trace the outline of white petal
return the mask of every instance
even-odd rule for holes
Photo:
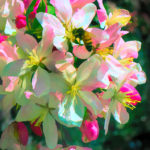
[[[37,14],[36,17],[39,22],[42,26],[44,28],[49,25],[54,31],[55,35],[57,36],[61,35],[65,35],[65,29],[62,24],[59,20],[59,19],[54,16],[50,14],[40,12],[40,13]]]
[[[56,36],[54,39],[53,43],[57,49],[63,51],[67,51],[68,50],[68,46],[67,41],[64,37],[65,36]]]
[[[61,3],[60,0],[55,0],[55,7],[59,16],[62,20],[62,21],[66,22],[70,20],[72,16],[72,7],[70,1],[71,0],[61,0]]]
[[[117,121],[121,124],[123,124],[127,123],[129,119],[129,115],[127,111],[126,110],[126,109],[122,104],[118,102],[116,106],[116,108],[113,112],[114,117],[116,121]]]
[[[53,44],[52,45],[54,36],[53,29],[49,27],[46,28],[44,28],[43,31],[42,39],[40,43],[40,48],[38,52],[39,53],[41,57],[47,57],[47,55],[49,55],[51,53]]]
[[[72,22],[75,27],[78,28],[82,27],[82,28],[86,29],[89,25],[94,17],[96,13],[97,8],[96,7],[94,4],[91,3],[86,5],[81,9],[79,10],[73,15]]]
[[[31,50],[36,48],[38,45],[38,44],[35,38],[32,36],[28,34],[24,34],[23,32],[18,32],[18,34],[16,36],[17,43],[19,46],[20,47],[26,52],[32,51]]]
[[[16,33],[16,29],[14,24],[13,23],[9,18],[6,22],[6,24],[4,32],[5,34],[12,35]]]

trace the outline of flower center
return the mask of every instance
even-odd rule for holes
[[[33,51],[29,53],[28,60],[26,62],[28,68],[30,68],[36,65],[37,67],[43,59],[42,59],[37,55],[36,50],[33,50]]]
[[[126,107],[131,109],[132,110],[136,108],[135,105],[141,101],[137,101],[139,100],[133,98],[134,96],[138,96],[136,95],[131,95],[133,96],[127,95],[133,92],[131,90],[130,92],[126,92],[124,93],[120,92],[117,94],[117,98],[116,99]]]
[[[124,66],[127,66],[132,64],[133,60],[133,58],[131,57],[129,58],[125,58],[121,60],[118,61]]]
[[[64,24],[63,25],[65,29],[65,35],[66,33],[65,38],[66,38],[73,42],[75,39],[75,37],[72,32],[73,32],[73,28],[72,23],[71,25],[69,21],[68,23]]]
[[[87,50],[91,51],[93,47],[92,48],[92,43],[91,34],[83,29],[84,28],[79,27],[81,28],[74,28],[72,24],[68,23],[66,23],[65,25],[64,23],[65,30],[65,34],[66,32],[65,38],[69,39],[70,41],[80,45],[83,45],[84,44],[87,49]]]
[[[113,55],[113,48],[111,47],[107,47],[109,48],[99,49],[95,52],[100,55],[100,57],[101,55],[103,59],[105,59],[107,55],[110,55],[108,54]]]
[[[69,94],[73,96],[73,97],[77,95],[79,90],[79,86],[76,84],[71,86],[69,91],[67,91],[67,94]]]

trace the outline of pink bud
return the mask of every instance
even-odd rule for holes
[[[42,136],[43,132],[42,134],[42,130],[40,126],[36,126],[36,122],[38,121],[33,122],[31,125],[30,123],[31,130],[34,131],[32,132],[38,136]]]
[[[120,90],[122,93],[126,93],[127,96],[133,101],[132,104],[132,105],[136,105],[137,103],[141,101],[141,97],[138,91],[131,85],[127,83],[125,83],[120,89]]]
[[[18,131],[19,139],[22,145],[23,143],[24,146],[27,145],[28,141],[28,132],[27,127],[23,124],[25,123],[19,122],[17,124]]]
[[[27,25],[26,20],[26,16],[22,15],[18,15],[16,18],[16,22],[15,20],[16,26],[19,30],[20,29],[26,26]]]
[[[4,41],[9,37],[5,36],[4,36],[0,34],[0,43]]]
[[[86,143],[97,139],[99,135],[99,126],[97,120],[92,121],[88,120],[85,120],[82,124],[81,128],[80,126],[80,130],[82,133],[82,141]]]
[[[36,11],[32,11],[29,15],[29,16],[30,19],[34,19],[35,17],[37,12]]]

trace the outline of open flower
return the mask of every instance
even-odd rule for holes
[[[31,36],[27,34],[20,32],[17,35],[17,41],[18,45],[22,48],[17,51],[19,55],[19,59],[16,60],[9,63],[4,67],[3,72],[3,76],[7,76],[20,77],[26,74],[26,76],[31,75],[33,71],[33,73],[35,73],[32,80],[32,86],[36,94],[39,96],[44,92],[45,92],[49,89],[49,85],[45,84],[49,81],[49,73],[46,71],[47,69],[46,65],[49,65],[49,59],[47,59],[48,54],[50,57],[52,52],[52,51],[53,31],[49,29],[48,31],[43,31],[43,38],[41,42],[41,43],[38,44],[35,39]],[[45,82],[41,79],[44,78],[45,80]],[[43,87],[39,89],[39,86],[41,86]],[[47,36],[47,35],[50,35],[48,39]]]
[[[18,113],[16,117],[16,120],[17,122],[30,121],[32,125],[31,126],[32,131],[36,134],[40,136],[42,135],[42,132],[43,130],[43,134],[44,134],[47,146],[51,149],[54,149],[56,146],[58,141],[58,137],[57,128],[53,115],[53,112],[56,108],[58,104],[58,102],[54,95],[45,95],[40,97],[40,98],[30,94],[29,101],[26,105],[22,106]],[[40,126],[42,123],[42,131],[41,130]]]
[[[96,7],[94,4],[90,3],[86,5],[74,13],[73,12],[71,4],[69,0],[63,0],[60,4],[60,1],[59,0],[55,0],[55,5],[57,17],[54,16],[50,14],[44,13],[38,13],[36,16],[38,20],[42,26],[44,28],[49,26],[53,28],[55,35],[54,41],[54,45],[60,50],[68,50],[68,40],[75,43],[76,42],[80,42],[80,37],[81,39],[82,35],[88,27],[92,20],[95,15],[96,11]]]
[[[112,113],[116,121],[122,124],[123,124],[127,123],[129,119],[129,115],[126,109],[126,108],[130,108],[132,110],[134,109],[137,103],[141,102],[141,97],[137,90],[131,85],[126,83],[119,89],[118,89],[113,86],[107,90],[107,91],[97,95],[99,99],[102,103],[103,107],[103,111],[100,117],[104,116],[105,118],[105,126],[104,124],[105,133],[109,132],[108,131],[108,128],[111,115]]]
[[[138,41],[131,41],[125,42],[122,38],[118,38],[118,40],[116,40],[114,44],[114,48],[112,47],[108,47],[103,53],[103,49],[98,50],[97,53],[103,57],[104,59],[104,60],[99,71],[98,76],[99,81],[104,82],[108,87],[110,82],[110,76],[116,82],[120,82],[119,80],[125,76],[130,72],[130,81],[128,76],[128,82],[133,82],[132,85],[138,83],[141,84],[145,82],[146,78],[146,77],[141,68],[142,67],[138,67],[139,65],[134,62],[133,63],[133,59],[138,57],[138,51],[139,51],[141,47],[141,43]],[[107,73],[103,74],[103,73],[104,67]],[[116,74],[116,72],[119,72],[119,74]],[[135,81],[136,83],[134,83]]]
[[[1,63],[0,74],[1,74],[3,69],[5,65],[9,63],[18,59],[17,49],[16,45],[12,46],[8,41],[4,41],[0,43],[0,57]],[[17,83],[18,79],[19,78],[15,77],[7,76],[9,77],[5,77],[1,78],[3,79],[3,85],[2,85],[5,91],[9,92],[13,91]],[[4,36],[3,38],[8,38],[5,36]],[[2,39],[4,40],[6,39]]]
[[[85,111],[86,107],[93,115],[93,116],[97,116],[102,109],[101,103],[100,102],[92,91],[97,88],[103,86],[102,82],[98,82],[96,78],[98,69],[99,69],[101,63],[98,55],[94,55],[88,60],[81,64],[77,71],[76,70],[73,65],[70,64],[63,61],[57,63],[56,66],[62,73],[63,76],[54,74],[55,75],[51,74],[51,78],[54,92],[58,91],[62,93],[63,97],[59,106],[58,113],[58,115],[59,119],[67,125],[72,126],[76,126],[80,127],[81,126]]]
[[[99,94],[97,94],[99,99],[102,103],[103,107],[103,111],[102,116],[106,117],[105,118],[105,127],[104,125],[105,133],[109,132],[108,131],[108,128],[111,114],[113,114],[114,117],[116,121],[122,124],[126,124],[129,119],[129,115],[127,111],[126,112],[126,108],[128,108],[132,110],[136,108],[137,103],[141,102],[141,97],[137,90],[131,85],[127,83],[125,83],[120,87],[116,85],[113,83],[107,90],[106,92],[103,92]],[[100,116],[101,118],[101,115]]]
[[[111,12],[108,16],[103,4],[103,0],[98,0],[98,1],[100,8],[101,9],[97,10],[97,13],[100,24],[102,28],[111,26],[112,25],[118,23],[122,26],[128,25],[126,24],[130,21],[131,17],[130,14],[127,10],[123,9],[115,9],[112,13]]]

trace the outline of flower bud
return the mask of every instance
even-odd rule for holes
[[[7,40],[8,37],[6,36],[4,36],[0,34],[0,43],[6,40]]]
[[[20,122],[17,123],[18,132],[19,140],[21,143],[22,144],[25,146],[26,144],[27,146],[28,140],[28,132],[27,128],[24,123]]]
[[[16,18],[15,24],[16,22],[16,27],[19,29],[23,28],[27,25],[26,20],[26,16],[22,15],[18,15]]]
[[[97,120],[89,121],[91,120],[87,120],[83,121],[81,128],[80,126],[80,130],[82,133],[82,141],[86,143],[97,139],[99,135],[99,126]]]
[[[37,121],[34,122],[30,124],[31,129],[35,135],[36,134],[38,136],[42,136],[43,132],[42,134],[42,130],[39,124],[37,127],[36,123]]]

